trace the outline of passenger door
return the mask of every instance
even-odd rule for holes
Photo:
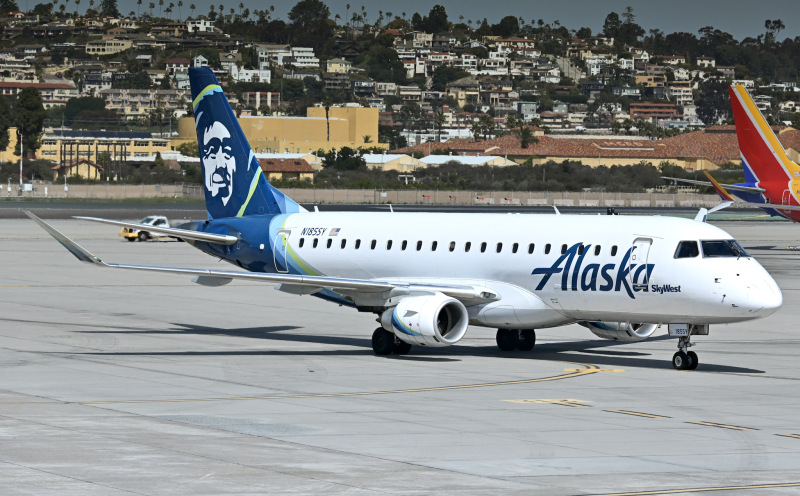
[[[277,272],[282,273],[289,273],[288,256],[288,247],[291,230],[279,230],[273,241],[273,254],[274,262]]]
[[[629,266],[629,270],[628,277],[631,288],[635,291],[646,291],[650,283],[650,275],[646,266],[648,262],[651,248],[653,243],[653,239],[648,237],[637,237],[632,244],[633,248],[628,262]]]

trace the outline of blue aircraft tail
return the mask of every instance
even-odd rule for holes
[[[208,68],[190,68],[189,73],[199,151],[202,165],[207,212],[210,219],[254,215],[290,213],[304,210],[294,201],[269,184],[213,72]]]

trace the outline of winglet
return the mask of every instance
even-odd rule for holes
[[[38,224],[54,238],[71,253],[82,262],[96,265],[105,266],[107,265],[95,256],[42,220],[29,211],[23,210],[22,212],[32,219]]]
[[[736,200],[722,187],[718,181],[714,179],[708,171],[703,171],[706,176],[710,181],[713,188],[719,195],[723,200],[732,202]]]
[[[694,219],[696,221],[701,222],[705,222],[707,221],[708,211],[706,208],[700,208]]]

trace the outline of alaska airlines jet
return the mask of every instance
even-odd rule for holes
[[[82,262],[104,267],[192,275],[195,283],[217,287],[238,279],[277,284],[276,289],[293,294],[308,294],[375,315],[380,325],[372,335],[372,346],[377,355],[407,354],[412,346],[447,347],[462,340],[469,324],[497,329],[496,340],[501,351],[533,349],[536,329],[579,323],[601,338],[633,342],[652,336],[660,325],[669,324],[669,334],[680,337],[672,365],[677,369],[695,369],[699,363],[696,353],[689,351],[691,335],[708,334],[709,325],[745,321],[773,314],[782,304],[782,293],[770,275],[727,232],[698,220],[663,217],[562,215],[517,215],[486,213],[308,212],[268,183],[213,73],[208,69],[189,69],[200,156],[202,161],[208,219],[175,229],[90,218],[86,219],[172,235],[215,257],[219,257],[245,270],[216,270],[105,263],[32,214],[27,213]]]
[[[717,209],[735,204],[743,204],[756,205],[764,209],[769,215],[783,217],[800,223],[800,165],[791,160],[775,134],[758,109],[744,86],[740,85],[731,85],[729,90],[737,137],[746,182],[729,185],[721,185],[707,171],[703,171],[710,182],[673,178],[665,179],[713,187],[724,201]],[[739,197],[743,201],[737,201],[733,196]]]

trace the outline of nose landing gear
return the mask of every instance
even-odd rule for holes
[[[679,351],[674,354],[672,360],[673,367],[677,370],[695,370],[699,363],[698,357],[696,353],[692,351],[687,351],[689,347],[693,346],[690,340],[690,336],[683,336],[679,338],[678,346]]]

